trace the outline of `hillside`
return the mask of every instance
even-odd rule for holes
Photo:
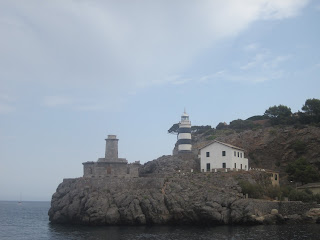
[[[287,166],[293,163],[297,160],[303,158],[314,167],[314,171],[320,171],[320,99],[307,99],[301,109],[302,111],[292,113],[290,108],[283,105],[273,106],[268,108],[263,115],[252,116],[245,120],[238,119],[230,122],[230,124],[221,122],[214,128],[208,125],[204,126],[192,126],[192,144],[194,154],[198,154],[198,149],[214,140],[217,140],[243,148],[246,156],[249,160],[249,166],[253,168],[262,168],[280,171],[281,176],[280,183],[285,184],[289,181],[286,171]],[[167,132],[177,134],[179,125],[175,123]],[[178,150],[176,145],[173,152]]]
[[[239,131],[229,129],[219,130],[209,130],[202,133],[194,132],[192,138],[193,149],[195,150],[208,143],[214,139],[220,141],[228,143],[245,149],[245,154],[249,161],[249,166],[255,168],[263,168],[281,171],[280,172],[283,182],[287,176],[285,171],[288,164],[303,156],[308,161],[319,169],[320,165],[320,128],[309,125],[298,128],[291,126],[274,126],[262,127],[258,129]]]

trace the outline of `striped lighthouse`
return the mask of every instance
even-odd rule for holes
[[[189,115],[188,115],[185,110],[181,117],[181,121],[179,122],[178,139],[178,152],[191,152],[192,145],[191,144],[191,123],[189,120]]]

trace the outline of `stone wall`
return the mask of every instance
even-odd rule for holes
[[[319,204],[313,203],[304,203],[300,201],[291,201],[287,202],[273,201],[275,202],[270,201],[254,199],[250,199],[250,201],[252,201],[255,212],[258,215],[263,215],[268,214],[270,213],[272,209],[277,209],[281,215],[285,216],[292,215],[296,214],[301,215],[305,213],[312,208],[319,208],[320,206]]]
[[[84,168],[84,177],[94,177],[115,176],[121,176],[134,177],[138,177],[139,175],[139,168],[140,164],[138,163],[128,164],[125,162],[85,162],[84,164],[83,162]]]

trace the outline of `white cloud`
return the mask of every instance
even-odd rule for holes
[[[79,1],[64,0],[50,1],[31,0],[27,2],[13,0],[0,2],[0,84],[7,86],[15,85],[25,82],[34,86],[45,86],[51,88],[77,88],[84,92],[104,89],[103,94],[118,97],[122,97],[120,93],[135,92],[138,88],[156,85],[160,83],[182,84],[192,80],[186,79],[168,80],[168,76],[172,76],[189,68],[197,56],[220,40],[235,36],[247,28],[255,21],[264,20],[282,19],[296,16],[308,2],[307,0],[252,0],[182,1],[126,1],[124,5],[118,1],[87,0]],[[72,105],[72,99],[64,98],[50,98],[45,101],[46,106]]]
[[[259,48],[259,44],[257,43],[252,43],[250,44],[249,44],[243,47],[245,48],[242,48],[246,51],[253,51],[258,49]]]
[[[103,100],[95,102],[93,99],[90,99],[82,97],[75,97],[56,95],[58,96],[48,96],[44,97],[42,102],[44,107],[53,108],[67,108],[76,111],[89,111],[110,110],[114,111],[119,109],[118,108],[126,101],[122,98],[118,98],[117,101],[112,101],[112,105],[104,104],[103,105]]]
[[[226,70],[222,70],[220,71],[219,71],[215,73],[208,75],[207,75],[200,77],[200,80],[199,78],[198,82],[203,83],[213,80],[220,79],[224,78],[227,71]]]
[[[253,45],[248,45],[249,47],[243,50],[249,49],[252,54],[251,58],[247,62],[243,63],[244,60],[238,59],[234,62],[231,62],[229,66],[224,70],[216,72],[212,74],[206,75],[201,77],[198,81],[204,83],[210,81],[228,81],[248,83],[259,83],[264,82],[270,80],[278,79],[282,77],[287,73],[283,64],[290,60],[292,56],[290,55],[276,55],[269,50],[265,48],[259,47],[256,44],[254,48],[250,47]]]

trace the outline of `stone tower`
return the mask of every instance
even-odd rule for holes
[[[179,122],[178,139],[178,151],[179,153],[184,152],[191,152],[192,147],[191,142],[191,123],[189,120],[189,115],[188,115],[185,110],[181,117],[181,121]]]
[[[108,135],[108,138],[104,140],[106,140],[105,158],[106,161],[117,161],[118,159],[118,143],[119,139],[117,139],[116,135]]]

